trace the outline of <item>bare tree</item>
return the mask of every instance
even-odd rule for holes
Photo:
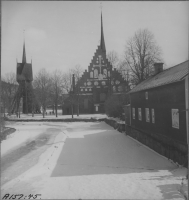
[[[125,60],[123,59],[124,60],[120,60],[117,66],[117,69],[120,74],[122,74],[122,76],[127,83],[128,87],[128,91],[130,89],[131,81],[131,71],[127,64]]]
[[[162,62],[161,54],[161,50],[160,48],[156,43],[154,36],[148,29],[140,29],[135,33],[133,37],[129,39],[126,45],[124,54],[126,65],[130,68],[132,77],[132,81],[134,85],[135,85],[141,82],[147,78],[148,76],[152,74],[153,68],[153,64],[156,62]]]
[[[75,103],[77,106],[77,116],[79,116],[79,112],[80,96],[80,81],[79,81],[83,72],[83,70],[80,65],[76,65],[71,71],[73,75],[74,73],[75,77],[75,82],[76,86],[75,91],[75,95],[72,97],[75,99],[72,99],[74,105]]]
[[[108,52],[107,57],[109,61],[115,69],[116,68],[117,68],[119,60],[119,58],[117,52],[113,50],[113,51]]]
[[[54,99],[53,97],[55,108],[56,118],[57,116],[57,112],[58,102],[60,102],[60,97],[61,97],[63,93],[63,89],[64,85],[63,86],[64,81],[62,72],[59,70],[55,70],[52,75],[51,77],[51,81],[52,85],[51,86],[51,92],[52,92]]]
[[[16,79],[16,74],[12,72],[5,74],[4,78],[3,76],[2,79],[2,91],[1,96],[2,94],[2,100],[4,108],[4,112],[5,112],[5,108],[7,108],[9,112],[9,110],[11,105],[11,101],[12,102],[17,90],[18,86]]]
[[[47,105],[49,101],[49,97],[51,84],[51,81],[49,73],[44,69],[41,69],[35,77],[33,83],[34,88],[35,90],[36,96],[42,107],[43,118],[44,118]]]

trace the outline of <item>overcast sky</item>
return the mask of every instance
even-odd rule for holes
[[[100,41],[100,2],[96,1],[79,1],[75,2],[55,1],[2,1],[2,22],[1,65],[2,75],[8,72],[16,72],[16,58],[20,63],[22,60],[23,44],[24,38],[23,30],[25,30],[26,56],[28,64],[32,58],[33,69],[33,73],[36,74],[40,68],[46,68],[49,72],[58,69],[65,71],[80,63],[83,70],[87,69]],[[188,60],[188,54],[189,6],[189,2],[179,1],[155,2],[117,1],[111,1],[109,2],[102,2],[103,24],[106,48],[107,52],[114,50],[118,53],[121,58],[126,42],[137,30],[146,28],[150,30],[154,35],[158,45],[162,48],[163,54],[163,58],[167,68]]]

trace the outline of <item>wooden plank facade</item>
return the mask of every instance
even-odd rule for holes
[[[176,66],[170,68],[163,71],[163,68],[158,71],[158,73],[150,77],[138,85],[129,92],[130,98],[130,125],[127,120],[126,129],[126,134],[130,135],[159,153],[183,165],[187,165],[187,118],[188,118],[186,110],[187,109],[188,93],[188,77],[188,68],[189,60]]]

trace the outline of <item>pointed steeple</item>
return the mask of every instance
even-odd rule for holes
[[[25,45],[25,41],[23,47],[23,52],[22,63],[26,63],[26,56]]]
[[[102,11],[101,13],[101,37],[100,46],[103,52],[106,52],[105,42],[104,39],[103,26],[102,15]]]

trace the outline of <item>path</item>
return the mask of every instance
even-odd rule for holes
[[[185,169],[177,169],[177,167],[166,159],[125,135],[118,132],[103,122],[81,122],[67,123],[41,123],[45,128],[46,131],[41,135],[35,138],[35,144],[32,151],[24,154],[10,165],[3,171],[5,178],[8,174],[15,166],[22,166],[29,162],[29,159],[36,157],[37,159],[31,165],[27,164],[28,168],[20,171],[16,176],[2,185],[2,194],[23,194],[27,196],[30,194],[42,194],[38,198],[47,199],[142,199],[184,199],[178,190],[180,188],[181,180],[185,175]],[[39,137],[49,136],[51,129],[51,137],[46,137],[46,142],[39,144]],[[9,156],[14,155],[12,151]]]

